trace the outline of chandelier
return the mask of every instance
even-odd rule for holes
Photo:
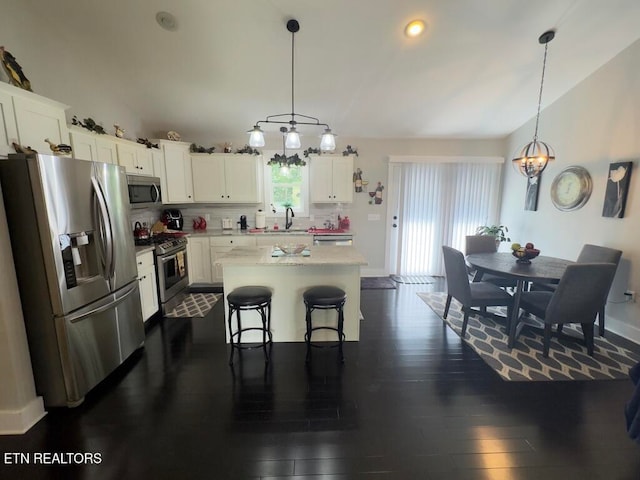
[[[320,151],[332,151],[336,149],[335,137],[328,124],[322,123],[317,118],[305,115],[295,113],[294,88],[294,58],[295,34],[300,28],[299,21],[292,19],[287,22],[286,27],[291,34],[291,113],[286,113],[267,116],[265,120],[259,121],[254,125],[253,129],[247,132],[250,136],[249,141],[249,146],[254,147],[263,147],[265,144],[264,133],[259,125],[272,123],[279,124],[289,124],[288,131],[285,127],[285,147],[291,149],[296,149],[301,147],[300,136],[296,126],[299,125],[308,125],[325,127],[324,132],[321,136]],[[289,120],[284,119],[289,116]]]
[[[521,149],[516,154],[512,161],[512,165],[523,175],[527,177],[534,177],[539,176],[546,167],[549,161],[555,160],[555,154],[552,148],[546,143],[538,140],[538,129],[544,78],[546,64],[548,43],[555,37],[555,31],[551,30],[542,34],[539,38],[539,43],[545,45],[541,83],[539,93],[537,112],[533,141],[528,143]]]

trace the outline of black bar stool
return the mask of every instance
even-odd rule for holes
[[[227,295],[227,301],[229,306],[228,323],[229,334],[231,346],[231,352],[229,361],[229,365],[233,365],[233,360],[235,349],[249,349],[262,347],[265,355],[265,363],[268,363],[270,359],[267,350],[267,344],[272,345],[272,334],[270,330],[271,314],[271,301],[272,293],[270,289],[262,286],[246,286],[237,288]],[[242,328],[240,311],[257,310],[261,316],[262,326],[248,327]],[[257,330],[262,332],[262,343],[257,345],[241,345],[241,333],[250,330]],[[234,312],[236,313],[237,319],[237,330],[233,332],[232,321]],[[237,341],[233,340],[237,337]]]
[[[321,347],[321,345],[311,343],[311,339],[313,331],[318,330],[331,330],[337,332],[338,338],[339,357],[341,362],[344,362],[343,349],[343,344],[345,337],[343,330],[344,318],[343,309],[346,299],[346,293],[342,289],[332,286],[316,286],[308,289],[304,292],[303,296],[306,307],[306,328],[305,341],[307,345],[306,362],[310,362],[311,352],[311,347]],[[313,327],[311,312],[317,309],[323,310],[332,309],[338,310],[338,320],[337,327],[325,326]],[[333,347],[337,345],[327,345]]]

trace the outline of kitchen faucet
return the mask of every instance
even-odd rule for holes
[[[291,207],[287,207],[285,211],[286,220],[285,221],[285,229],[288,230],[293,224],[293,220],[291,219],[295,216],[293,210]],[[291,216],[289,218],[289,212]]]

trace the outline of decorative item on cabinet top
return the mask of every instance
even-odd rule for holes
[[[207,148],[206,148],[202,146],[194,144],[196,143],[191,143],[190,148],[190,152],[193,153],[205,153],[210,154],[214,153],[215,149],[215,146],[214,146]]]
[[[31,154],[37,154],[38,152],[30,147],[31,146],[23,146],[13,141],[12,145],[16,153]]]
[[[0,46],[0,58],[3,67],[9,78],[9,82],[14,85],[28,91],[32,91],[31,83],[30,82],[25,75],[21,67],[16,60],[15,57],[2,46]]]
[[[138,138],[137,141],[137,143],[145,145],[146,147],[150,149],[153,148],[160,149],[159,144],[155,144],[146,138]]]
[[[180,134],[174,131],[171,131],[167,132],[167,138],[172,141],[181,141],[181,137]]]
[[[92,118],[85,118],[82,123],[78,120],[77,116],[74,115],[72,119],[72,125],[78,125],[90,131],[100,134],[106,134],[106,132],[102,126],[97,124]]]
[[[43,140],[49,144],[51,151],[55,154],[67,155],[72,153],[72,148],[70,145],[59,143],[61,144],[56,144],[52,142],[47,138]]]
[[[114,133],[117,138],[124,138],[125,130],[118,125],[119,124],[114,124],[115,132],[116,133]]]

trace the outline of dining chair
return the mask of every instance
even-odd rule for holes
[[[588,354],[593,356],[594,340],[594,325],[596,317],[606,301],[607,295],[617,267],[615,263],[575,263],[568,266],[554,291],[535,290],[521,293],[519,308],[543,320],[544,324],[543,357],[548,357],[552,325],[556,324],[560,326],[568,323],[581,323]]]
[[[447,318],[452,298],[458,300],[462,305],[462,310],[464,315],[462,329],[462,337],[465,336],[470,312],[493,317],[495,316],[484,311],[472,310],[472,307],[479,307],[485,309],[489,306],[507,306],[507,330],[513,304],[513,296],[494,284],[482,281],[469,283],[466,264],[462,252],[447,246],[442,246],[443,251],[447,288],[447,298],[443,315],[443,319]]]
[[[617,269],[622,253],[620,250],[589,244],[584,244],[576,261],[578,263],[614,263]],[[605,301],[602,305],[598,313],[599,336],[605,336]],[[555,283],[533,283],[529,289],[533,290],[554,291],[557,287],[557,282]],[[607,297],[613,281],[613,277],[607,291]]]
[[[465,254],[467,255],[479,253],[493,253],[497,252],[497,244],[496,237],[491,235],[469,235],[465,237]],[[505,288],[515,288],[517,284],[516,280],[507,278],[492,274],[485,273],[480,280]],[[476,270],[468,269],[470,274],[474,274]]]

